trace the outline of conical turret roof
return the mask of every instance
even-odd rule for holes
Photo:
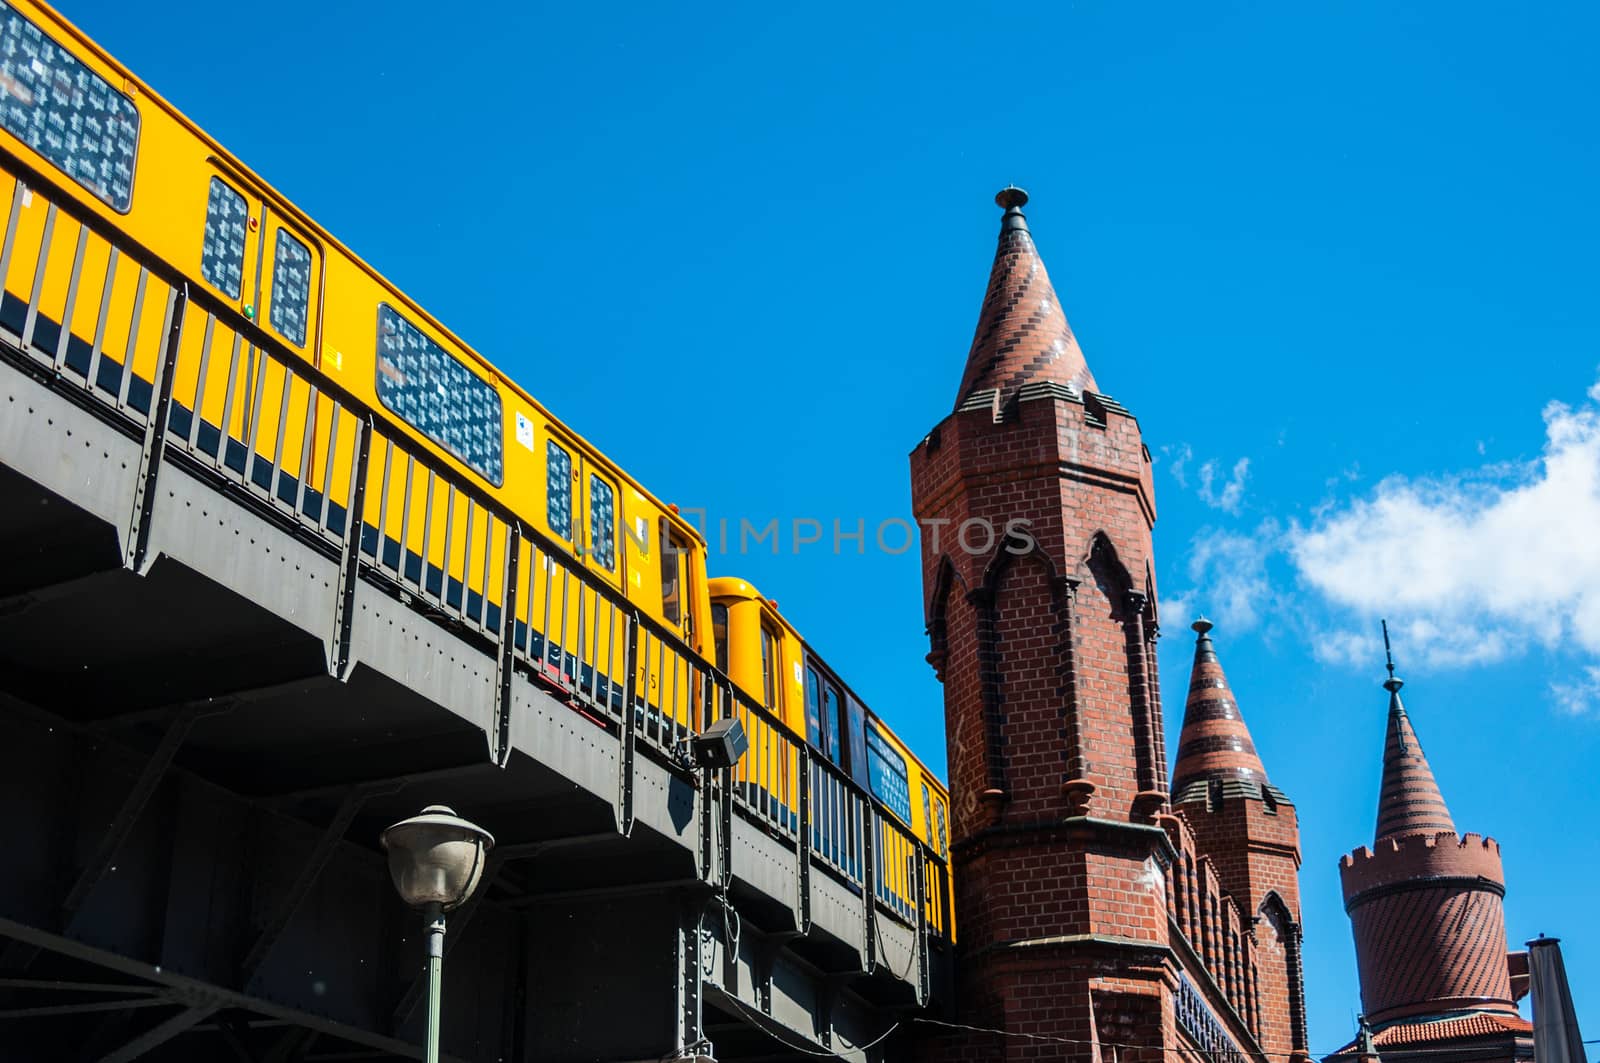
[[[1375,837],[1375,842],[1413,835],[1455,830],[1454,824],[1400,696],[1403,683],[1392,671],[1383,687],[1391,693]]]
[[[1216,779],[1237,792],[1240,782],[1251,795],[1260,797],[1262,788],[1268,786],[1267,775],[1225,675],[1210,635],[1214,624],[1202,618],[1192,625],[1197,634],[1194,660],[1173,779],[1174,803],[1203,798],[1210,782]],[[1275,790],[1272,796],[1281,799]]]
[[[986,399],[996,399],[1001,407],[1009,402],[1025,384],[1050,382],[1064,386],[1076,395],[1098,390],[1037,251],[1021,208],[1029,201],[1025,191],[1009,186],[996,195],[996,203],[1005,209],[997,251],[984,301],[956,401],[957,410]]]

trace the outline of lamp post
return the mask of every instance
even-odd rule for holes
[[[427,921],[428,1009],[426,1049],[426,1063],[437,1063],[439,1056],[442,969],[445,914],[461,906],[479,886],[488,852],[494,846],[494,838],[484,829],[455,815],[450,807],[432,804],[415,816],[392,825],[379,837],[388,854],[389,869],[396,889],[407,904],[422,910]]]

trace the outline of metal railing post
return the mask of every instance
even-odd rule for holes
[[[634,822],[635,755],[637,738],[634,718],[637,693],[637,671],[639,632],[639,618],[636,612],[626,615],[627,638],[624,659],[625,674],[623,704],[619,720],[618,791],[615,809],[617,830],[624,837],[630,837]]]
[[[491,738],[491,756],[496,765],[503,768],[508,764],[511,753],[512,680],[514,668],[518,581],[517,577],[520,561],[521,527],[513,522],[507,528],[505,557],[502,568],[502,590],[501,597],[502,621],[497,656],[495,689],[496,709],[494,732]],[[383,545],[380,538],[377,551],[381,554]],[[485,579],[484,594],[486,599],[488,587]],[[493,523],[489,524],[489,533],[492,538]],[[464,579],[463,606],[466,595]]]
[[[811,927],[811,850],[812,846],[811,803],[811,761],[809,749],[806,745],[797,743],[797,764],[798,768],[797,793],[798,816],[796,853],[797,869],[795,904],[796,929],[803,934],[808,934]]]
[[[156,498],[156,483],[164,454],[173,383],[188,295],[187,284],[175,290],[169,308],[169,325],[152,389],[152,400],[148,408],[140,463],[125,549],[124,562],[128,569],[142,574],[146,567],[151,518]],[[128,357],[124,369],[124,384],[132,374],[132,358]]]
[[[877,824],[877,812],[870,802],[862,802],[857,806],[865,809],[861,834],[863,917],[863,971],[869,975],[877,969],[877,925],[876,920],[877,890],[874,837]]]
[[[356,454],[352,469],[352,479],[341,547],[340,573],[333,628],[333,637],[329,650],[328,661],[329,673],[340,680],[347,679],[351,664],[351,641],[356,583],[358,577],[364,514],[364,502],[373,423],[368,416],[358,422]],[[337,448],[337,437],[330,441],[330,448]]]
[[[929,928],[927,914],[927,856],[920,843],[915,843],[910,856],[914,899],[916,912],[916,932],[915,943],[917,967],[916,1000],[919,1005],[926,1004],[929,994]]]

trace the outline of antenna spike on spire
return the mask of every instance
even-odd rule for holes
[[[1390,678],[1393,678],[1395,674],[1395,669],[1386,619],[1381,619],[1380,622],[1382,629],[1386,660],[1386,667]]]

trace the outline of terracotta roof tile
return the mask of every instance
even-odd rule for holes
[[[1373,1042],[1378,1048],[1411,1046],[1510,1034],[1531,1036],[1533,1027],[1529,1021],[1518,1016],[1482,1012],[1440,1019],[1404,1020],[1387,1026],[1374,1033]],[[1352,1054],[1358,1049],[1359,1037],[1345,1046],[1332,1055]]]

